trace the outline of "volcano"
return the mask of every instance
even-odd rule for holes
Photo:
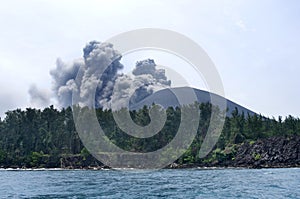
[[[158,91],[136,103],[132,104],[129,105],[129,109],[132,110],[137,110],[143,108],[144,106],[148,106],[149,107],[153,105],[151,104],[156,104],[160,105],[164,108],[173,107],[173,108],[177,107],[181,107],[179,101],[174,93],[178,94],[182,96],[190,96],[190,92],[192,91],[196,94],[195,95],[197,102],[202,103],[211,103],[211,97],[212,97],[217,101],[225,100],[227,108],[227,116],[231,116],[231,113],[237,108],[239,114],[243,113],[248,116],[248,113],[251,117],[252,115],[257,114],[256,113],[238,104],[219,95],[202,90],[194,88],[188,87],[178,87],[174,88],[169,88],[161,90]]]

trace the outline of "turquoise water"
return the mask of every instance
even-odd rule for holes
[[[8,171],[4,170],[0,171],[0,198],[91,198],[175,198],[300,198],[300,168],[295,169],[228,169],[206,170],[194,169],[172,170],[161,170],[149,172],[139,171],[123,171],[105,170],[95,171],[71,170],[53,171]]]

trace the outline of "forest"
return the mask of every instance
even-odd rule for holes
[[[51,106],[42,110],[31,108],[25,110],[17,109],[12,111],[8,111],[3,119],[0,118],[0,168],[80,168],[99,167],[104,165],[92,157],[81,141],[74,124],[72,108],[70,107],[59,110]],[[246,143],[250,146],[261,140],[279,137],[283,137],[288,140],[300,136],[300,119],[290,116],[284,118],[280,117],[276,118],[268,118],[261,115],[255,114],[251,116],[243,113],[239,113],[237,109],[231,113],[231,117],[226,117],[222,133],[216,145],[209,155],[204,158],[199,158],[199,151],[208,128],[213,107],[211,104],[207,103],[197,104],[200,110],[200,119],[196,137],[189,148],[180,158],[176,160],[175,164],[180,165],[217,165],[222,165],[222,162],[233,161],[237,155],[238,148]],[[111,141],[121,148],[128,151],[145,152],[154,151],[168,144],[174,137],[179,127],[181,115],[181,109],[171,107],[166,110],[167,118],[165,125],[161,131],[152,137],[146,138],[135,138],[123,132],[116,124],[111,110],[96,109],[96,113],[98,120],[106,135]],[[149,108],[145,107],[139,110],[129,111],[134,123],[144,126],[150,123]],[[261,154],[252,154],[254,160],[261,159]]]

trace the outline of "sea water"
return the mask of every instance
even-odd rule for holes
[[[175,170],[168,169],[151,171],[135,170],[126,171],[108,170],[39,170],[35,171],[3,170],[0,171],[0,198],[70,198],[74,199],[79,198],[147,198],[300,198],[300,168],[289,168],[287,169],[173,169]]]

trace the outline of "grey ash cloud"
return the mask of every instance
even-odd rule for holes
[[[77,86],[74,81],[80,67],[84,66],[84,62],[81,60],[76,60],[69,64],[64,63],[61,59],[57,59],[56,63],[56,67],[55,69],[50,71],[50,74],[53,80],[52,85],[53,85],[52,89],[55,97],[57,99],[60,106],[65,107],[71,105],[72,101],[72,92],[76,90]]]
[[[31,85],[28,92],[29,92],[30,98],[30,103],[35,106],[38,107],[44,107],[49,105],[50,103],[50,93],[48,91],[39,89],[37,87],[34,83],[33,85]]]
[[[165,75],[165,70],[163,69],[156,69],[156,65],[154,61],[155,60],[149,59],[145,60],[136,62],[136,68],[132,71],[133,75],[137,76],[142,75],[151,75],[158,83],[169,86],[171,85],[171,81],[169,80],[167,80],[167,78]]]
[[[89,100],[90,93],[95,91],[94,89],[96,84],[95,105],[98,107],[118,109],[125,106],[129,103],[136,103],[155,92],[161,89],[170,87],[171,83],[167,78],[163,69],[157,69],[154,60],[150,59],[139,61],[136,64],[131,74],[126,75],[119,72],[124,68],[120,61],[122,56],[118,51],[114,49],[112,44],[104,42],[92,41],[83,48],[83,58],[75,60],[70,63],[64,63],[61,59],[57,59],[56,64],[56,68],[50,71],[53,82],[52,88],[53,96],[60,107],[66,107],[72,105],[72,92],[79,92],[80,96],[83,100]],[[30,90],[29,93],[33,102],[40,104],[49,104],[49,95],[42,95],[34,85]]]

